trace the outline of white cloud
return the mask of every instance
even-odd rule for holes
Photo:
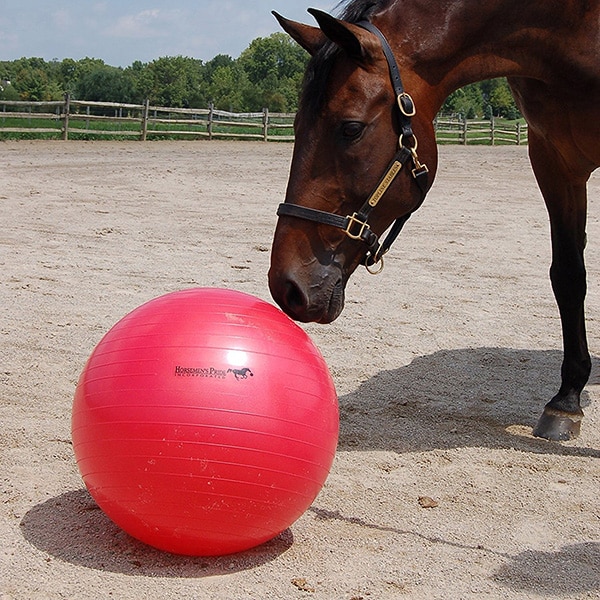
[[[114,37],[140,39],[155,37],[164,35],[164,29],[160,28],[163,15],[159,9],[150,9],[144,10],[136,14],[123,16],[118,19],[115,24],[108,28],[107,34]]]

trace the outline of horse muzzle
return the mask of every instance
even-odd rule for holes
[[[273,298],[285,313],[295,320],[302,322],[316,322],[324,324],[334,321],[344,309],[345,285],[341,269],[335,265],[321,266],[315,270],[306,270],[281,272],[272,266],[269,272],[269,286]]]

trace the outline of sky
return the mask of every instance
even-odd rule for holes
[[[87,57],[102,59],[107,65],[127,67],[135,61],[149,62],[160,57],[183,55],[208,61],[219,54],[226,54],[236,59],[254,38],[267,36],[280,30],[270,10],[275,10],[288,18],[313,24],[315,20],[305,11],[309,6],[335,13],[338,0],[104,0],[80,1],[66,0],[0,0],[0,60],[13,60],[23,57],[40,57],[47,60],[70,58],[77,60]]]

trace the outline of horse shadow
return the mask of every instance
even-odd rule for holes
[[[566,544],[556,551],[548,550],[526,550],[517,554],[510,554],[490,549],[480,545],[471,545],[449,540],[436,536],[427,535],[416,530],[404,530],[367,521],[359,517],[343,515],[340,511],[331,511],[314,506],[308,510],[319,520],[343,522],[378,531],[390,532],[397,535],[417,537],[430,546],[442,545],[472,552],[483,552],[500,558],[503,564],[491,575],[492,579],[501,585],[520,591],[529,591],[535,594],[542,594],[546,597],[596,592],[599,588],[598,569],[600,562],[600,542],[589,542]]]
[[[518,591],[524,591],[547,597],[576,594],[580,597],[590,597],[599,590],[598,567],[600,563],[600,542],[585,542],[566,545],[558,551],[540,551],[528,550],[512,557],[507,557],[507,562],[497,570],[493,577],[500,584]]]
[[[380,372],[359,386],[355,391],[340,397],[340,428],[339,449],[350,451],[387,450],[402,453],[473,446],[495,448],[511,448],[543,454],[586,456],[600,458],[600,450],[556,443],[533,437],[531,431],[546,403],[558,389],[562,352],[554,351],[483,347],[479,348],[443,350],[416,358],[409,364],[397,369]],[[600,383],[600,372],[594,370],[589,384]],[[582,406],[590,405],[589,392],[583,391]]]

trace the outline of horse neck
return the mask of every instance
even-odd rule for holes
[[[437,2],[426,0],[395,0],[380,17],[382,26],[392,32],[392,43],[405,67],[414,73],[440,106],[449,94],[466,84],[502,76],[522,76],[545,80],[552,77],[557,68],[556,57],[563,48],[568,53],[570,33],[581,26],[586,13],[590,21],[598,16],[598,0],[565,0],[561,1],[517,0],[448,0]]]

